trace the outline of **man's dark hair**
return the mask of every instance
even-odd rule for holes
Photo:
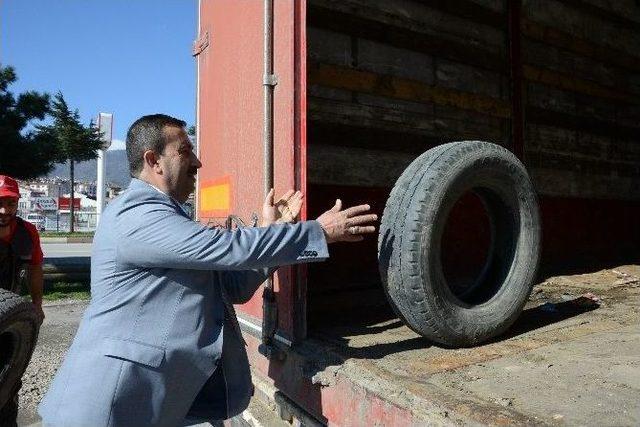
[[[127,133],[126,142],[126,150],[129,163],[130,173],[132,177],[138,177],[142,171],[143,167],[143,155],[145,151],[151,150],[158,154],[162,154],[167,143],[163,130],[166,126],[183,127],[187,126],[185,122],[176,118],[163,114],[153,114],[144,116],[135,121],[130,127]]]

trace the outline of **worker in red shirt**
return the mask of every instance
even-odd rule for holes
[[[38,232],[35,226],[17,216],[18,202],[20,195],[17,182],[11,177],[0,175],[0,287],[19,294],[27,285],[36,312],[39,316],[40,324],[44,319],[44,314],[42,308],[43,284],[43,256]],[[18,392],[22,382],[18,382],[12,396],[3,407],[0,407],[0,425],[16,425],[16,420],[18,408]]]

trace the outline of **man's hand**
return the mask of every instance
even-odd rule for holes
[[[264,201],[262,212],[262,219],[261,226],[267,226],[276,223],[293,223],[300,212],[302,206],[303,196],[300,191],[288,190],[274,205],[274,190],[271,189]]]
[[[342,210],[342,202],[338,198],[333,208],[319,216],[317,219],[325,233],[327,243],[340,242],[338,241],[356,242],[364,239],[364,234],[375,233],[375,226],[370,225],[379,218],[374,214],[366,214],[370,209],[370,205],[361,205],[352,207]]]

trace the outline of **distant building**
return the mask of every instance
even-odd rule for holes
[[[63,179],[55,177],[57,178],[40,178],[26,181],[22,181],[23,186],[27,189],[34,195],[57,198],[62,194],[70,191],[70,185],[68,180]]]
[[[41,218],[42,229],[64,231],[69,230],[70,198],[70,181],[59,177],[39,178],[31,180],[18,180],[21,196],[18,207],[18,215],[23,218]],[[97,204],[96,197],[97,187],[95,181],[76,181],[74,185],[75,224],[78,230],[95,230]],[[105,194],[107,203],[124,191],[122,187],[114,183],[107,183]]]
[[[47,183],[39,182],[33,182],[28,184],[28,187],[31,192],[33,192],[41,194],[45,196],[49,196],[49,187]]]

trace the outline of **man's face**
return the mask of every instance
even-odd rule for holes
[[[18,207],[18,199],[13,197],[0,197],[0,227],[6,227],[10,225],[12,221],[16,216]]]
[[[158,161],[162,167],[164,180],[171,196],[181,203],[184,203],[195,189],[196,175],[197,171],[202,165],[196,156],[193,151],[193,147],[184,128],[168,126],[163,130],[168,142],[163,152],[159,157]]]

